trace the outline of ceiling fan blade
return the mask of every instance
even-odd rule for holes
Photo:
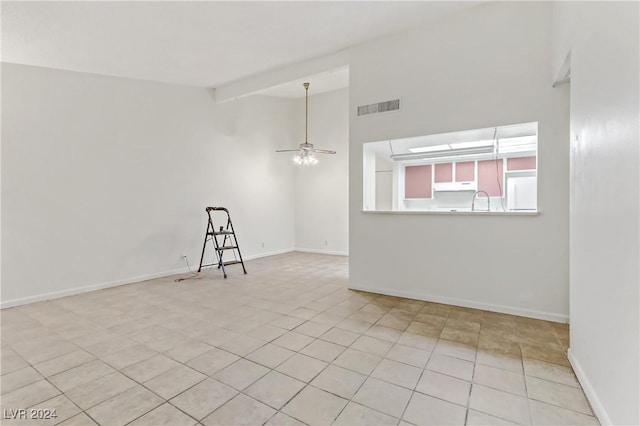
[[[326,154],[336,154],[336,151],[330,150],[317,149],[313,149],[313,152],[317,153]]]
[[[285,150],[276,150],[276,152],[298,152],[301,150],[299,149],[289,149]]]

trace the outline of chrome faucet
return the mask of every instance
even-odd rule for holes
[[[490,199],[489,195],[486,191],[482,190],[478,190],[480,191],[476,191],[473,195],[472,202],[471,211],[475,211],[475,204],[476,196],[481,193],[483,193],[486,195],[487,201],[487,210],[485,211],[490,211]]]

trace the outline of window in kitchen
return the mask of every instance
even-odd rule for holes
[[[516,212],[537,211],[537,162],[538,122],[520,124],[365,143],[363,147],[363,211],[394,211],[487,212]]]

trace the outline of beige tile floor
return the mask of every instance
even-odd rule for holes
[[[176,282],[170,277],[2,310],[1,388],[3,417],[15,409],[56,410],[55,420],[4,420],[2,424],[130,425],[330,425],[480,425],[507,424],[566,425],[598,424],[567,361],[568,329],[566,325],[470,309],[347,290],[349,261],[344,257],[292,253],[247,262],[249,275],[243,275],[237,266],[230,267],[228,280],[223,280],[219,272],[211,269],[202,278]]]

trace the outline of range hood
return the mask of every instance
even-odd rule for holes
[[[457,191],[477,191],[477,182],[473,181],[474,182],[452,182],[438,183],[434,183],[433,188],[434,192]]]

